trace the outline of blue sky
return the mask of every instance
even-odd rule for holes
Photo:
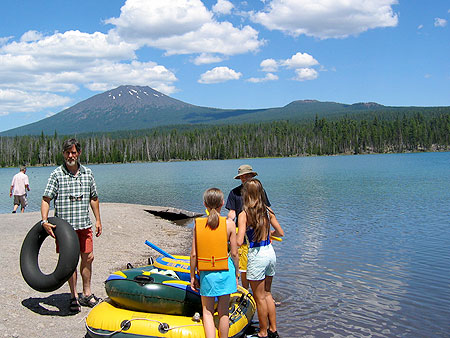
[[[146,85],[182,101],[196,105],[221,108],[266,108],[283,106],[295,100],[312,99],[344,103],[371,102],[394,106],[450,106],[450,2],[442,0],[423,1],[415,0],[279,0],[246,1],[212,0],[98,0],[92,1],[22,0],[18,1],[2,1],[0,15],[0,131],[31,123],[56,113],[96,94],[121,85]]]

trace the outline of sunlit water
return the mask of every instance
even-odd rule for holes
[[[277,273],[274,279],[273,293],[282,304],[277,309],[279,332],[286,337],[450,337],[450,153],[413,154],[235,160],[221,161],[150,163],[115,165],[92,165],[102,201],[171,206],[203,213],[202,194],[205,189],[216,185],[227,193],[239,182],[233,178],[240,164],[249,163],[257,171],[279,220],[287,233],[283,241],[273,243],[278,257]],[[28,169],[31,187],[29,210],[39,211],[41,195],[52,167]],[[8,195],[11,178],[19,169],[0,169],[0,213],[12,212],[12,201]]]

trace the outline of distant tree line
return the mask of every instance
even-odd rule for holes
[[[173,128],[161,128],[143,131],[110,133],[91,135],[78,135],[83,147],[81,162],[86,163],[121,163],[139,161],[230,159],[256,157],[285,157],[294,156],[409,152],[426,151],[450,151],[450,113],[434,116],[426,116],[419,113],[413,116],[406,115],[390,120],[386,120],[375,117],[369,120],[358,120],[347,118],[331,121],[324,118],[316,117],[315,121],[306,123],[294,123],[287,121],[253,124],[216,126],[212,125],[204,126]],[[51,137],[43,134],[39,136],[0,137],[0,167],[6,167],[24,164],[32,166],[62,164],[61,143],[66,138],[55,134]]]

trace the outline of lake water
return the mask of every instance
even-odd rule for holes
[[[171,206],[203,213],[202,194],[205,189],[214,186],[221,188],[227,194],[239,181],[233,179],[239,165],[248,162],[257,171],[279,220],[286,232],[285,241],[273,243],[278,257],[277,273],[274,279],[273,291],[276,299],[283,303],[277,310],[279,332],[286,337],[450,337],[450,153],[435,153],[237,160],[109,165],[92,165],[102,201]],[[31,188],[29,210],[39,211],[40,198],[52,168],[28,168]],[[19,169],[0,169],[0,213],[11,213],[12,202],[8,195],[11,178]],[[103,224],[106,232],[109,225]]]

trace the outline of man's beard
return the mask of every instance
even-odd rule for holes
[[[77,160],[73,159],[67,159],[66,161],[66,165],[70,167],[72,167],[76,165],[77,164]]]

